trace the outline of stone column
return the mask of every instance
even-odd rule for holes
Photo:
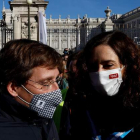
[[[77,33],[75,34],[77,34],[76,45],[76,50],[79,51],[80,49],[80,29],[78,25],[77,29]]]
[[[80,28],[78,28],[78,45],[80,45]]]
[[[21,37],[21,20],[20,16],[15,16],[14,19],[14,39],[20,39]]]
[[[59,29],[59,50],[63,49],[61,47],[61,29]]]
[[[90,32],[89,34],[90,30],[89,32],[89,26],[87,26],[87,42],[86,43],[89,41],[90,37]]]
[[[52,48],[52,32],[50,28],[50,45]]]
[[[87,40],[88,36],[88,32],[87,27],[84,27],[85,33],[85,41],[84,45],[86,45],[86,43],[88,39]]]
[[[68,33],[67,31],[68,34],[67,35],[68,39],[67,44],[68,50],[70,47],[70,29],[68,27]]]

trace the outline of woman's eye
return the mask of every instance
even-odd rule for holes
[[[113,64],[109,64],[102,66],[105,68],[109,68],[113,67]]]

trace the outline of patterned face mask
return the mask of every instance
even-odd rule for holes
[[[52,118],[56,108],[62,100],[62,96],[61,91],[60,89],[47,93],[39,94],[34,94],[31,92],[26,88],[22,85],[22,86],[28,93],[33,95],[33,97],[30,103],[26,101],[22,98],[18,96],[19,99],[28,104],[29,104],[29,107],[33,110],[37,112],[39,113],[37,114],[41,117],[46,118]]]

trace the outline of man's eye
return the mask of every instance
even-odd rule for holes
[[[48,85],[49,83],[49,81],[44,81],[46,82],[42,82],[39,84],[44,85]]]

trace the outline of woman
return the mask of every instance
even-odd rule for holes
[[[123,33],[118,31],[113,31],[109,32],[105,32],[98,35],[92,38],[86,45],[84,52],[87,67],[90,79],[90,88],[89,93],[87,97],[88,108],[87,115],[89,122],[89,130],[91,138],[94,139],[109,140],[126,139],[135,140],[140,138],[139,134],[140,130],[139,124],[140,122],[140,114],[139,116],[140,108],[140,83],[139,81],[140,77],[140,73],[139,52],[138,47],[134,44],[132,40]]]

